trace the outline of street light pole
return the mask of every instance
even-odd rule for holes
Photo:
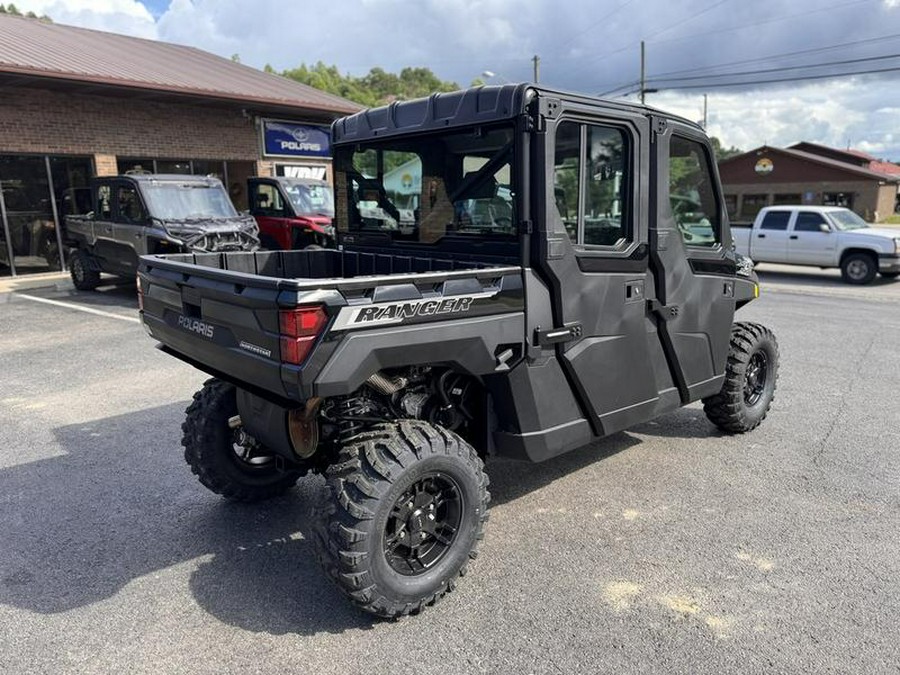
[[[539,83],[539,78],[540,58],[538,55],[534,55],[532,60],[533,62],[533,79],[534,83]]]
[[[645,100],[645,42],[642,40],[640,44],[640,101],[643,106]]]

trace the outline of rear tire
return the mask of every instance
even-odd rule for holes
[[[75,249],[70,256],[69,263],[71,278],[76,289],[85,291],[94,290],[99,285],[101,280],[100,273],[94,269],[89,255],[81,249]]]
[[[315,513],[314,540],[318,557],[327,574],[356,606],[376,615],[391,618],[418,612],[436,602],[454,588],[470,559],[475,559],[483,531],[490,496],[486,488],[489,482],[476,451],[454,432],[419,421],[405,421],[381,424],[346,441],[336,462],[326,471],[327,484]]]
[[[278,496],[294,486],[301,474],[296,471],[281,471],[276,468],[275,458],[259,445],[251,450],[239,444],[240,428],[231,428],[228,422],[238,414],[234,385],[213,378],[204,383],[203,388],[193,396],[193,401],[186,411],[186,419],[182,426],[185,459],[201,483],[210,490],[232,501],[255,502]]]
[[[731,434],[744,433],[757,427],[767,415],[776,390],[779,352],[774,334],[764,326],[753,323],[736,323],[732,328],[729,356],[727,360],[725,381],[720,392],[713,396],[703,399],[704,411],[710,421],[723,431]]]
[[[850,284],[859,285],[864,285],[870,283],[875,277],[878,270],[878,263],[876,258],[872,254],[863,252],[855,252],[847,255],[841,262],[841,272],[843,281]]]

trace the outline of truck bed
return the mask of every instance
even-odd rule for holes
[[[521,267],[478,260],[335,250],[303,250],[295,251],[204,253],[141,257],[139,276],[143,321],[149,333],[160,342],[163,349],[200,369],[279,402],[303,400],[314,395],[333,395],[317,378],[341,343],[366,330],[366,335],[386,334],[384,345],[373,338],[368,341],[379,367],[388,367],[396,350],[422,349],[421,362],[428,363],[428,340],[419,336],[413,345],[409,334],[392,338],[389,332],[421,327],[437,334],[449,324],[440,321],[452,318],[454,327],[467,324],[459,337],[460,358],[473,359],[471,366],[493,366],[491,347],[483,338],[484,328],[466,323],[489,315],[523,313],[524,303]],[[324,307],[329,321],[306,362],[299,366],[281,362],[279,311],[312,304]],[[394,322],[355,323],[348,318],[355,308],[368,308],[371,317],[392,306],[424,304],[447,309],[446,313],[416,313]],[[346,376],[348,388],[361,385],[352,374]],[[463,305],[466,311],[453,313]]]

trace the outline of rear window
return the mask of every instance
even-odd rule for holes
[[[791,213],[790,211],[768,211],[765,216],[762,223],[760,229],[769,230],[786,230],[790,219]]]

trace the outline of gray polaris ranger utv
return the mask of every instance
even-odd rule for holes
[[[771,331],[754,323],[733,323],[735,311],[758,296],[757,280],[748,261],[736,258],[710,142],[695,124],[643,107],[598,100],[527,85],[508,85],[442,94],[354,114],[333,124],[336,213],[339,249],[144,256],[139,275],[143,323],[162,349],[213,376],[190,404],[183,427],[185,458],[203,485],[232,500],[255,501],[283,493],[308,471],[324,473],[328,483],[315,514],[314,543],[326,572],[355,604],[382,617],[418,612],[453,588],[481,540],[490,500],[482,461],[496,455],[538,463],[700,399],[712,423],[728,433],[748,432],[764,420],[775,392],[779,352]]]
[[[155,174],[130,174],[120,176],[95,178],[90,188],[90,198],[83,207],[87,212],[66,216],[65,221],[65,240],[69,250],[69,267],[74,285],[80,290],[92,290],[100,284],[100,273],[104,272],[134,279],[140,255],[197,251],[252,251],[259,247],[258,230],[253,217],[238,214],[219,180],[211,177]]]

